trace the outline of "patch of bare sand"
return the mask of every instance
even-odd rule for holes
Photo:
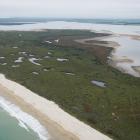
[[[133,69],[140,74],[140,66],[132,66]]]

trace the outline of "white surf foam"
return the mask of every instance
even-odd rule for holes
[[[40,139],[41,140],[47,140],[49,139],[49,135],[47,131],[40,123],[40,122],[30,115],[24,112],[17,106],[6,100],[2,97],[0,97],[0,107],[4,109],[6,111],[13,117],[14,117],[18,120],[19,124],[19,126],[27,130],[28,132],[30,128],[31,129],[36,133],[37,133],[37,134]]]

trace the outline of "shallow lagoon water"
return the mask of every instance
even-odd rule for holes
[[[127,36],[116,36],[114,37],[105,39],[103,40],[117,42],[118,44],[118,45],[114,51],[112,51],[112,58],[111,56],[112,61],[116,63],[115,65],[117,65],[114,67],[118,67],[120,70],[124,71],[129,74],[133,75],[137,77],[140,77],[140,73],[139,73],[132,68],[134,66],[140,66],[140,40],[132,39],[131,37]]]

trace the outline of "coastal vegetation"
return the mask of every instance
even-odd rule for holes
[[[140,79],[120,72],[107,64],[107,58],[113,48],[108,48],[101,45],[93,45],[94,41],[87,45],[77,42],[74,40],[81,39],[99,37],[106,36],[107,34],[96,33],[85,30],[46,30],[48,31],[24,32],[17,31],[7,32],[0,32],[0,73],[6,74],[6,77],[23,85],[41,96],[53,101],[66,111],[81,120],[104,133],[117,140],[140,140],[140,110]],[[99,83],[103,82],[106,85],[102,87],[95,84],[91,81],[95,81]],[[100,44],[107,44],[107,42],[100,42]],[[96,43],[100,41],[95,41]]]

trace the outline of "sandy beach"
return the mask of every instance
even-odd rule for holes
[[[88,140],[112,140],[109,137],[92,128],[64,111],[57,105],[53,102],[41,97],[24,87],[17,83],[7,79],[5,77],[3,74],[0,74],[0,95],[9,101],[18,106],[24,111],[30,114],[39,120],[40,123],[46,128],[50,135],[50,140]]]

